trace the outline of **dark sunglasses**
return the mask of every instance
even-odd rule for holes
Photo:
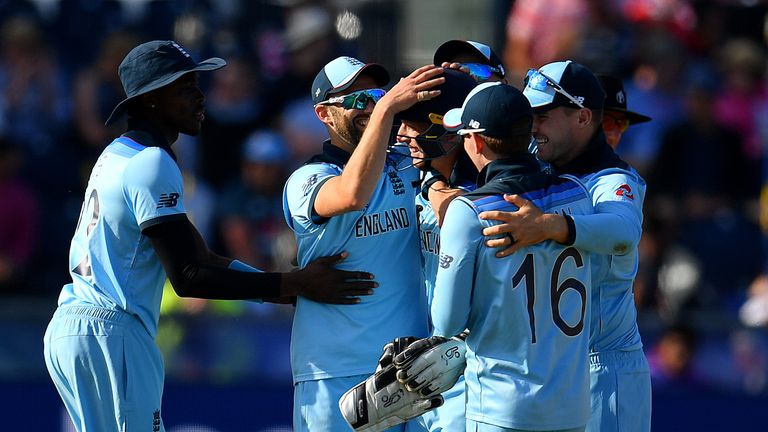
[[[353,92],[345,95],[332,97],[324,101],[318,103],[318,105],[323,105],[340,104],[345,109],[351,109],[364,110],[370,100],[376,104],[386,93],[386,91],[382,89],[366,89]]]
[[[484,64],[478,63],[460,63],[461,67],[467,69],[469,74],[477,81],[480,83],[482,83],[490,79],[494,73],[503,78],[503,73],[499,68]]]

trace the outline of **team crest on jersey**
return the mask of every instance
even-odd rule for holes
[[[160,195],[157,205],[157,209],[165,207],[170,208],[175,207],[178,203],[178,201],[180,194],[175,192],[170,193],[164,193]]]
[[[402,179],[398,175],[396,171],[388,171],[387,173],[392,186],[394,195],[400,195],[406,192],[404,186]]]
[[[445,269],[449,268],[454,259],[454,258],[446,254],[442,253],[441,253],[439,257],[439,264],[441,268]]]
[[[631,187],[627,184],[623,184],[617,188],[615,192],[617,196],[626,198],[630,200],[634,200],[634,195],[633,195]]]

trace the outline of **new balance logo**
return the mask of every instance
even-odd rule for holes
[[[153,414],[153,424],[152,431],[155,432],[160,432],[161,418],[160,410],[155,410]]]
[[[440,254],[439,259],[439,263],[440,267],[445,269],[449,268],[450,265],[454,259],[454,258],[448,255],[444,254]]]
[[[178,204],[179,193],[174,192],[172,193],[165,193],[161,194],[158,203],[157,208],[169,207],[168,208],[174,207]]]

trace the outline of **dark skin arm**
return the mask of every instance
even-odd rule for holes
[[[319,258],[302,269],[288,273],[257,273],[228,269],[232,259],[220,256],[210,251],[196,228],[185,218],[165,222],[146,228],[143,232],[150,240],[177,294],[181,297],[230,300],[258,299],[279,303],[291,303],[292,297],[301,296],[321,303],[342,304],[355,304],[360,302],[360,296],[371,295],[377,284],[370,273],[335,269],[333,265],[344,259],[346,254]]]

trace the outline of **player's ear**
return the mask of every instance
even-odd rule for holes
[[[475,133],[471,133],[468,138],[470,149],[473,154],[481,154],[485,148],[485,143],[480,134]]]
[[[327,105],[315,105],[314,110],[317,117],[320,121],[327,125],[333,125],[333,120],[330,111],[330,107]]]
[[[591,109],[584,108],[579,110],[578,115],[578,124],[582,127],[586,127],[590,125],[593,119],[593,113]]]

